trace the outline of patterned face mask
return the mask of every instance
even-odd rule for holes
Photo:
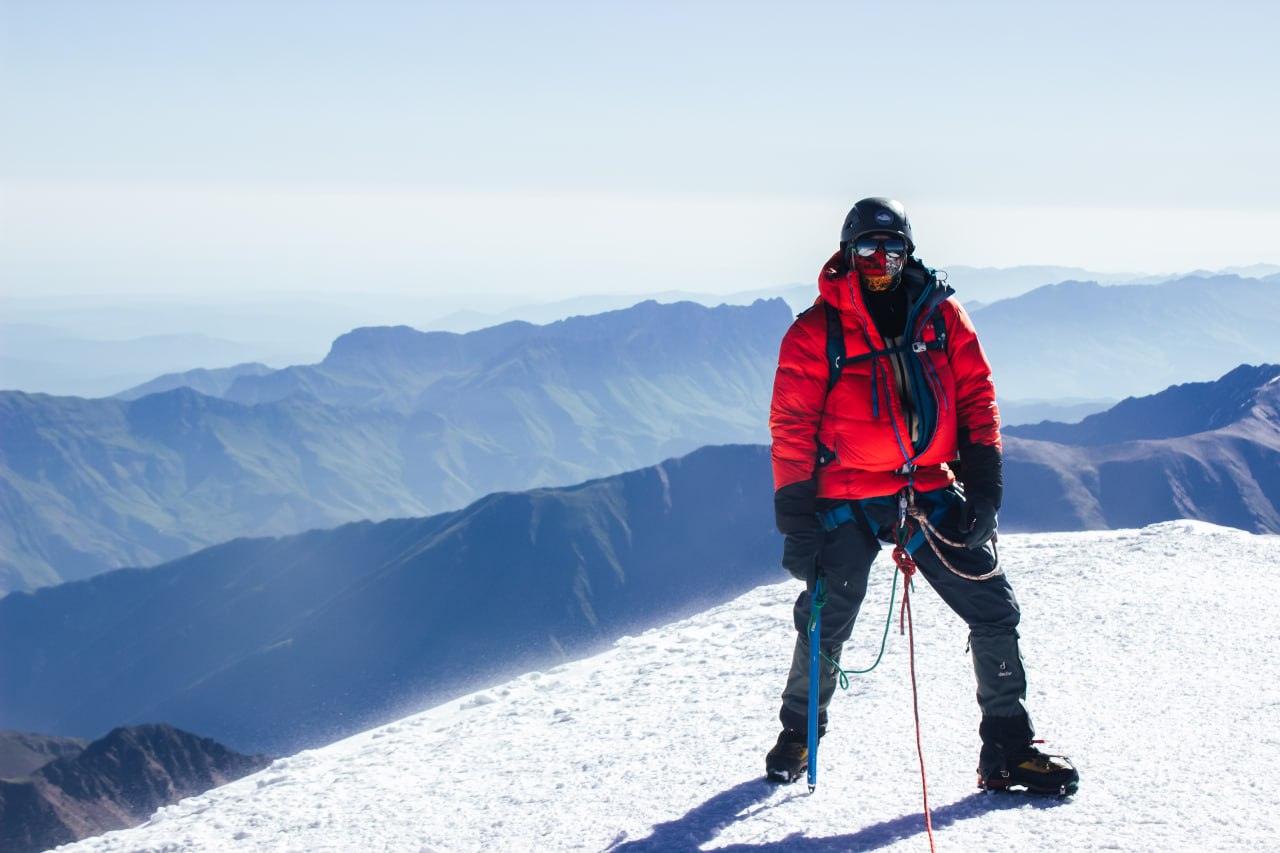
[[[854,253],[855,267],[862,283],[869,291],[882,292],[892,290],[897,284],[904,266],[905,253],[888,252],[882,243],[871,255],[864,255],[859,251]]]

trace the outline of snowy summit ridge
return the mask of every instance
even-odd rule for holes
[[[767,851],[926,850],[905,641],[894,629],[884,663],[836,696],[819,758],[819,785],[811,797],[803,784],[774,788],[762,780],[763,756],[776,734],[775,712],[792,638],[788,609],[798,587],[790,581],[764,586],[692,618],[627,639],[595,657],[522,677],[325,747],[280,760],[262,772],[159,811],[147,825],[62,847],[59,851],[291,851],[698,850]],[[1005,536],[1001,553],[1024,608],[1022,632],[1039,735],[1075,760],[1083,776],[1079,795],[1065,800],[981,793],[974,788],[978,722],[962,625],[922,583],[913,599],[924,750],[938,850],[1274,850],[1279,827],[1271,783],[1280,729],[1280,630],[1273,604],[1280,596],[1280,539],[1181,520],[1134,530]],[[892,569],[886,553],[877,563],[859,624],[843,657],[852,669],[870,664],[883,631]]]

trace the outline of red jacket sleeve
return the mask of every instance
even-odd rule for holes
[[[817,454],[817,435],[826,393],[829,371],[826,354],[825,323],[815,324],[810,321],[815,311],[822,320],[821,307],[815,307],[792,324],[781,343],[778,366],[774,383],[770,415],[770,427],[772,439],[772,461],[775,490],[813,477]],[[821,332],[821,337],[815,337],[814,324]]]
[[[971,443],[1001,447],[1000,422],[991,367],[979,342],[970,318],[959,303],[949,299],[945,304],[951,308],[947,317],[949,342],[948,349],[949,359],[956,381],[958,426],[962,434],[966,431]]]

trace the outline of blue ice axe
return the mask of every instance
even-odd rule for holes
[[[811,615],[809,623],[810,666],[808,716],[808,758],[807,777],[809,792],[813,793],[816,788],[817,780],[818,723],[819,709],[819,684],[821,657],[820,628],[821,620],[821,609],[825,603],[825,580],[820,574],[816,580],[814,592],[811,598]]]

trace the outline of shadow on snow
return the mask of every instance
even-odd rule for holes
[[[656,853],[660,851],[697,850],[732,824],[807,795],[803,786],[797,784],[795,793],[773,800],[777,787],[761,779],[752,779],[716,795],[679,818],[655,826],[652,834],[644,839],[626,840],[624,834],[606,849],[606,853]],[[716,849],[727,853],[754,851],[806,851],[810,853],[843,853],[874,850],[926,831],[923,813],[917,812],[868,826],[854,832],[836,836],[818,837],[796,832],[783,839],[755,844],[734,844]],[[1054,808],[1068,801],[1060,798],[976,792],[955,802],[932,809],[932,824],[936,830],[995,811],[1021,807]]]

